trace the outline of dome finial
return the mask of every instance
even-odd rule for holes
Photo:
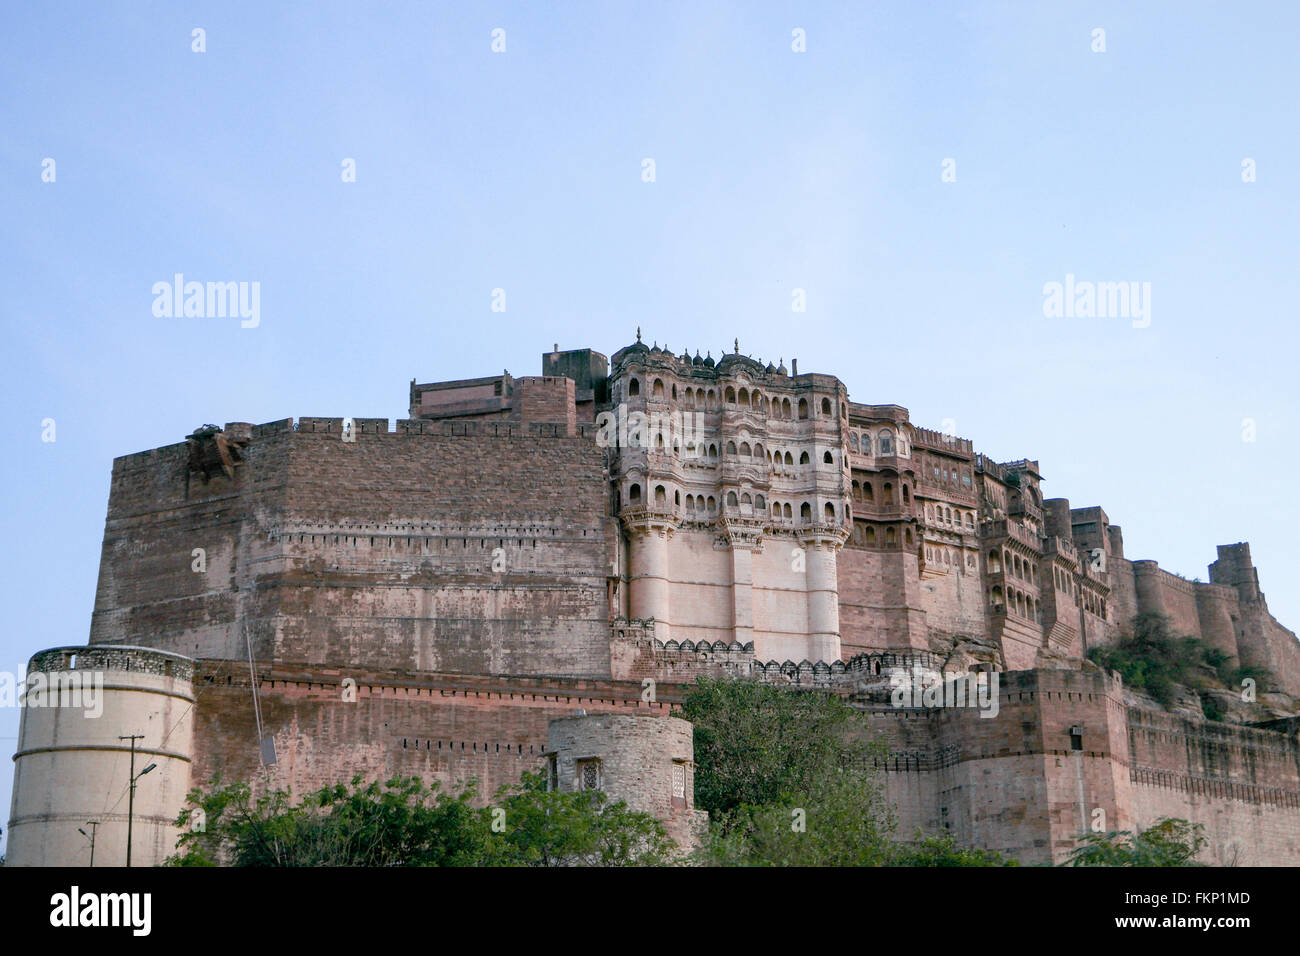
[[[639,324],[636,331],[637,343],[641,343],[641,329]]]
[[[738,337],[733,340],[734,343],[735,353],[739,355]]]

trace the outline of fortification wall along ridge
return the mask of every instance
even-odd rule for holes
[[[852,696],[891,739],[890,787],[906,820],[1032,860],[1059,859],[1098,808],[1112,825],[1139,825],[1172,808],[1213,823],[1215,858],[1295,861],[1293,731],[1177,729],[1127,709],[1106,677],[1082,670],[1089,649],[1116,641],[1135,615],[1157,611],[1243,665],[1265,669],[1259,718],[1287,717],[1285,694],[1300,695],[1300,642],[1270,614],[1246,543],[1221,545],[1207,583],[1189,582],[1125,553],[1122,533],[1102,508],[1044,496],[1038,460],[991,461],[971,440],[913,424],[903,406],[853,403],[841,379],[731,353],[715,361],[638,342],[607,357],[587,349],[545,353],[540,374],[410,384],[408,419],[304,417],[201,427],[181,442],[114,461],[90,643],[137,645],[198,657],[211,672],[253,659],[281,778],[299,791],[356,773],[408,771],[447,781],[474,776],[489,790],[542,759],[548,722],[580,706],[596,713],[668,713],[677,688],[703,674],[755,677]],[[193,758],[197,774],[251,775],[258,762],[248,683],[233,670],[199,686]],[[882,708],[872,694],[904,660],[937,671],[991,670],[1003,676],[1000,716]],[[387,676],[353,705],[337,702],[331,682],[360,669]],[[641,699],[647,680],[659,688],[653,706]]]

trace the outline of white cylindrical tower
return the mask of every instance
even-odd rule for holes
[[[127,860],[128,816],[130,812],[131,866],[156,866],[173,853],[179,832],[174,824],[189,791],[193,728],[192,659],[149,648],[115,645],[53,648],[34,655],[27,669],[15,766],[7,861],[8,866],[89,866],[93,834],[95,866],[124,866]],[[133,813],[130,787],[135,778]]]

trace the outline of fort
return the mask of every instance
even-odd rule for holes
[[[854,404],[840,379],[730,353],[717,360],[646,345],[638,339],[609,358],[587,348],[543,353],[540,373],[410,385],[407,419],[309,417],[202,427],[178,443],[115,460],[89,645],[37,653],[32,675],[92,666],[105,672],[103,719],[25,711],[16,761],[10,863],[81,863],[86,849],[66,834],[96,814],[106,861],[124,841],[125,734],[162,767],[141,781],[136,813],[141,863],[167,856],[183,792],[212,778],[270,780],[297,793],[352,777],[413,774],[450,783],[476,777],[484,794],[529,769],[547,768],[557,787],[600,786],[663,818],[679,842],[698,832],[689,726],[672,716],[698,675],[747,677],[846,697],[890,745],[881,765],[904,834],[919,826],[1032,863],[1061,862],[1100,815],[1109,829],[1138,829],[1170,815],[1205,825],[1207,863],[1300,864],[1300,642],[1269,613],[1247,543],[1222,544],[1203,584],[1126,556],[1121,530],[1102,508],[1043,496],[1038,461],[992,462],[967,439],[914,425],[903,406]],[[1154,612],[1264,678],[1256,702],[1209,721],[1197,707],[1161,708],[1086,659],[1089,650],[1114,643],[1136,615]],[[996,708],[896,706],[889,691],[901,675],[995,674]]]

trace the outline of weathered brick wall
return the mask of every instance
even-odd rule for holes
[[[1134,815],[1139,827],[1148,827],[1162,817],[1179,817],[1204,825],[1208,843],[1202,859],[1218,865],[1300,865],[1300,741],[1292,734],[1248,728],[1129,708],[1127,714]]]
[[[659,685],[654,703],[642,700],[642,683],[554,678],[481,678],[443,674],[402,675],[349,669],[259,664],[259,696],[265,735],[275,738],[277,759],[270,780],[298,795],[360,775],[369,780],[413,775],[448,786],[476,778],[479,804],[486,803],[501,785],[516,783],[523,772],[541,769],[549,721],[575,712],[667,715],[681,698],[675,685]],[[196,678],[197,716],[192,777],[196,785],[205,785],[218,774],[225,780],[249,780],[263,786],[248,664],[205,660]],[[344,678],[355,680],[355,703],[345,699]]]
[[[203,656],[244,658],[246,627],[258,657],[332,663],[363,660],[374,666],[483,673],[608,675],[606,498],[602,454],[586,425],[573,438],[554,434],[564,426],[419,422],[401,433],[362,433],[345,443],[338,419],[303,419],[297,432],[265,426],[255,432],[233,481],[220,476],[207,482],[189,472],[184,445],[119,459],[115,465],[92,633],[94,642],[123,641]],[[191,569],[193,548],[206,549],[207,570],[199,574]]]
[[[840,550],[837,560],[841,642],[841,659],[848,660],[858,653],[885,648],[929,648],[926,617],[922,604],[917,558],[912,553],[857,547],[850,543]]]

